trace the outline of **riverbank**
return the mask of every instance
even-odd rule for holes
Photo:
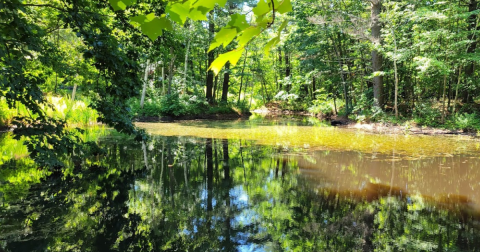
[[[478,136],[478,133],[476,131],[472,131],[456,130],[440,128],[429,127],[414,125],[397,125],[389,123],[362,123],[350,122],[347,124],[338,126],[338,127],[361,130],[370,133],[385,134],[416,135],[459,135]]]
[[[226,113],[204,114],[191,115],[173,116],[138,116],[133,119],[133,121],[138,122],[168,122],[179,121],[202,120],[228,120],[245,119],[249,119],[247,118],[253,114],[248,112],[246,113]]]
[[[318,115],[305,111],[298,111],[284,110],[274,106],[268,106],[252,111],[253,112],[267,117],[286,116],[309,116],[328,121],[332,126],[344,128],[360,130],[365,132],[379,134],[394,134],[405,135],[409,134],[416,135],[459,135],[478,136],[479,134],[477,130],[471,129],[450,129],[446,127],[441,127],[447,125],[442,125],[438,127],[427,126],[418,124],[412,119],[403,119],[401,123],[393,121],[395,117],[386,117],[383,122],[367,122],[369,121],[360,122],[350,119],[345,116],[324,116]]]

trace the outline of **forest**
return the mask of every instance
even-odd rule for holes
[[[420,0],[396,1],[377,0],[299,1],[184,1],[75,1],[71,0],[37,1],[1,1],[0,24],[1,106],[0,123],[4,126],[17,122],[18,126],[43,121],[48,125],[56,125],[67,118],[46,112],[59,98],[70,109],[77,100],[92,110],[84,113],[98,116],[98,120],[130,134],[138,133],[131,122],[134,118],[210,114],[240,114],[264,107],[274,107],[283,111],[303,111],[322,118],[343,117],[355,122],[379,122],[399,124],[413,124],[476,131],[480,122],[477,103],[479,83],[477,65],[480,59],[477,49],[479,25],[478,4],[477,0],[442,1]],[[97,121],[86,114],[84,120]],[[12,120],[19,115],[22,120]]]
[[[478,0],[128,0],[0,0],[0,252],[35,251],[479,251],[480,247],[480,169],[480,91],[479,52],[480,12]]]

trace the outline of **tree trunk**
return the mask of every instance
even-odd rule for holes
[[[442,113],[442,115],[441,119],[442,125],[444,123],[446,111],[445,103],[446,95],[445,97],[446,89],[447,76],[445,73],[444,77],[443,90]]]
[[[191,40],[189,38],[187,45],[185,58],[184,73],[184,79],[183,83],[184,87],[182,88],[186,89],[187,83],[187,73],[188,59],[190,43]]]
[[[221,101],[225,103],[227,103],[228,93],[229,84],[230,70],[230,62],[227,62],[225,65],[225,69],[223,82],[222,91],[222,96]]]
[[[282,79],[283,73],[283,64],[282,51],[280,47],[278,50],[278,58],[279,56],[278,63],[278,70],[280,74],[279,73],[279,78]]]
[[[71,96],[72,103],[75,99],[75,98],[77,87],[77,83],[75,83],[74,86],[72,93],[72,98]]]
[[[209,70],[207,75],[206,86],[206,97],[207,101],[211,104],[214,102],[213,95],[213,85],[214,75],[213,71]],[[210,41],[212,41],[214,36],[214,29],[215,27],[213,17],[214,14],[212,9],[212,11],[210,11],[209,24],[209,31]],[[210,66],[214,60],[214,50],[208,52],[208,66]]]
[[[169,69],[169,76],[168,89],[167,94],[170,95],[171,93],[172,82],[173,76],[173,70],[175,58],[176,56],[174,54],[173,47],[171,47],[170,50],[170,54],[172,58],[171,59]]]
[[[149,60],[148,58],[145,67],[144,81],[143,86],[141,99],[140,104],[141,109],[143,109],[144,105],[144,103],[146,92],[148,77],[148,70]]]
[[[290,61],[289,54],[285,52],[285,76],[288,77],[290,76],[291,70],[290,65]]]
[[[454,102],[453,107],[452,113],[456,113],[456,107],[458,95],[458,90],[461,80],[462,66],[460,65],[458,73],[458,81],[456,87]]]
[[[246,65],[246,61],[248,56],[248,52],[246,50],[245,52],[245,56],[242,69],[240,80],[240,86],[238,98],[237,104],[240,103],[242,89],[243,83],[244,72]],[[276,77],[276,71],[275,73],[275,79]]]
[[[165,95],[165,81],[164,66],[162,62],[162,64],[162,95]]]
[[[316,83],[316,79],[314,75],[312,78],[312,99],[315,99]]]
[[[378,52],[376,48],[380,46],[381,42],[381,32],[380,15],[382,7],[381,0],[371,0],[371,32],[374,48],[372,51],[372,69],[374,74],[377,74],[373,79],[374,97],[374,105],[382,108],[384,103],[383,94],[383,77],[378,73],[382,71],[382,66],[383,62],[382,55]]]
[[[480,27],[477,27],[477,18],[478,14],[471,14],[468,18],[467,22],[469,27],[468,28],[469,32],[468,36],[468,40],[472,41],[469,45],[467,49],[467,53],[470,54],[474,54],[476,50],[477,44],[477,38],[475,32],[476,30],[480,30]],[[474,77],[474,62],[469,62],[465,69],[465,75],[468,81],[468,78],[473,79]],[[469,10],[467,11],[471,12],[477,10],[478,4],[477,0],[470,0],[469,5],[468,4]],[[463,101],[466,102],[471,102],[473,97],[473,95],[469,96],[467,90],[463,92]]]
[[[394,104],[395,116],[398,120],[398,82],[399,84],[398,75],[397,62],[396,58],[397,54],[397,45],[394,31],[392,28],[392,32],[394,43],[394,67],[395,81],[395,85]]]
[[[217,101],[218,95],[217,96],[218,92],[218,82],[219,76],[217,76],[219,75],[215,76],[214,81],[213,96],[214,97],[213,102],[214,104]]]

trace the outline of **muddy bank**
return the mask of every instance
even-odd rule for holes
[[[330,125],[341,128],[356,129],[370,133],[383,134],[400,134],[404,135],[408,134],[417,135],[459,135],[478,136],[476,131],[454,130],[430,127],[426,127],[414,124],[406,125],[401,125],[390,123],[358,123],[355,121],[351,120],[344,116],[335,116],[327,117],[317,116],[311,113],[304,111],[295,111],[283,110],[275,106],[271,105],[268,107],[252,111],[267,117],[275,117],[287,115],[310,116],[330,122]]]
[[[462,135],[477,136],[477,132],[458,130],[453,130],[437,128],[428,127],[416,126],[395,125],[386,123],[363,123],[349,122],[348,124],[339,126],[337,127],[355,129],[361,130],[366,132],[382,134],[401,134],[405,135],[409,134],[418,135]]]

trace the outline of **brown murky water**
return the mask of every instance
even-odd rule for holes
[[[301,122],[284,121],[280,120],[255,123],[247,121],[223,122],[151,123],[137,123],[139,127],[145,128],[149,133],[168,136],[190,136],[206,138],[241,139],[251,140],[261,145],[271,145],[279,147],[279,156],[298,162],[299,172],[313,182],[316,187],[331,189],[343,194],[357,195],[358,197],[375,198],[390,195],[420,195],[429,200],[455,204],[460,203],[478,211],[480,210],[480,191],[476,189],[480,186],[480,162],[479,141],[467,136],[384,135],[367,133],[357,130],[305,125]]]
[[[65,158],[66,167],[49,170],[38,167],[28,156],[26,148],[9,134],[0,136],[0,251],[266,251],[480,251],[480,166],[479,141],[466,137],[387,135],[366,134],[360,131],[326,127],[312,118],[273,120],[253,120],[228,122],[138,123],[153,136],[147,142],[139,143],[130,138],[113,134],[89,139],[97,140],[104,150],[92,156],[78,156],[75,161]]]

